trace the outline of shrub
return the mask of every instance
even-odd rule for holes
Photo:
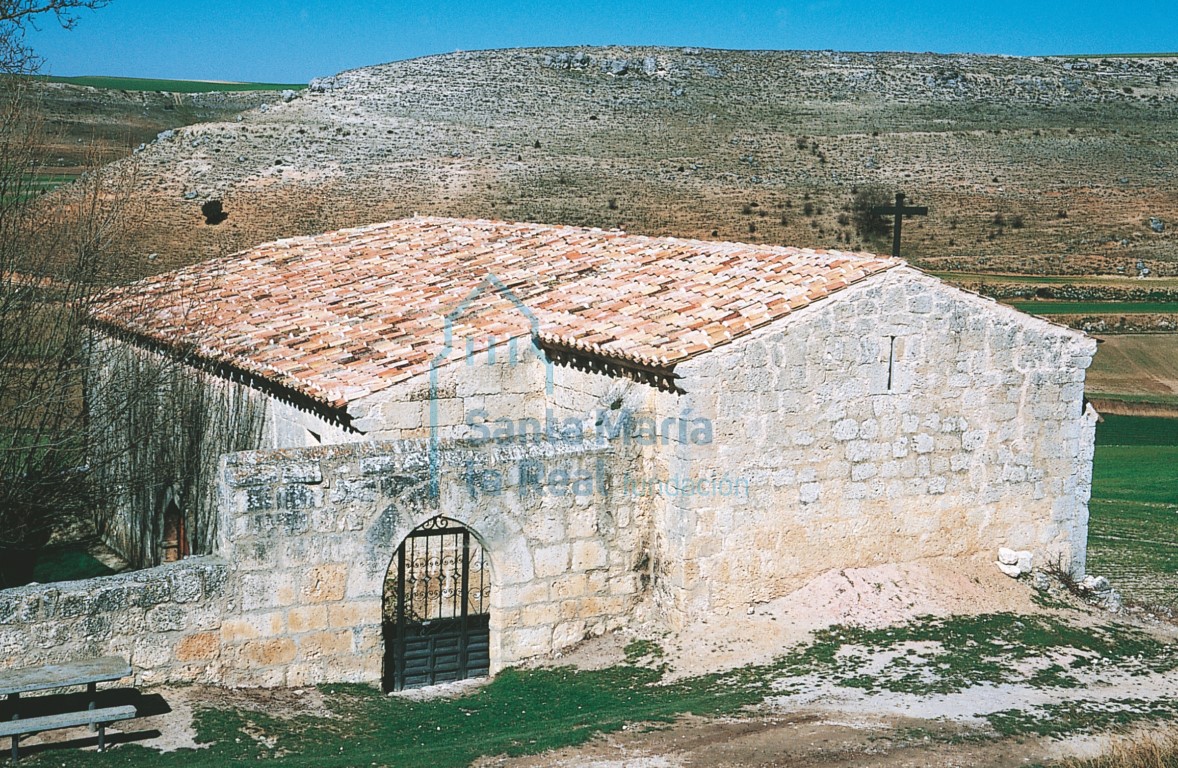
[[[851,208],[852,212],[852,219],[857,233],[865,240],[890,236],[892,224],[889,219],[871,212],[874,207],[887,205],[892,201],[886,189],[881,186],[874,185],[862,188],[854,195]]]

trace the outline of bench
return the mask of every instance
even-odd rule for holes
[[[0,738],[7,736],[12,738],[12,753],[14,762],[19,758],[19,736],[72,727],[87,726],[99,732],[99,750],[105,747],[105,726],[109,723],[133,718],[137,716],[135,707],[129,705],[97,709],[97,683],[115,681],[131,676],[132,670],[127,661],[118,657],[104,657],[69,663],[11,670],[0,672],[0,696],[7,696],[12,719],[0,722]],[[36,696],[31,699],[22,699],[21,694],[37,691],[74,687],[87,686],[87,709],[30,717],[21,717],[21,703],[53,701],[55,697]]]
[[[0,738],[11,737],[12,761],[19,761],[19,736],[35,734],[45,731],[84,726],[97,727],[98,735],[98,749],[101,753],[105,748],[105,728],[108,723],[137,718],[137,709],[133,706],[128,705],[98,709],[89,709],[82,711],[12,720],[0,722]]]

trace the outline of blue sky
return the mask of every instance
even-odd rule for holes
[[[503,47],[613,44],[695,46],[718,48],[880,50],[995,53],[1022,55],[1178,51],[1178,25],[1173,2],[1044,1],[816,0],[812,2],[620,0],[581,0],[569,3],[522,0],[499,2],[445,0],[394,2],[278,0],[114,0],[106,9],[84,13],[76,29],[66,33],[46,19],[28,40],[46,60],[45,72],[60,75],[108,75],[171,78],[296,82],[354,67],[436,53]]]

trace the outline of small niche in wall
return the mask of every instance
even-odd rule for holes
[[[911,374],[906,357],[907,338],[897,335],[887,335],[874,340],[865,340],[864,344],[871,344],[878,347],[877,363],[871,366],[870,394],[886,394],[907,393],[911,386]]]
[[[163,512],[163,534],[161,544],[161,560],[166,563],[181,560],[190,555],[186,527],[186,521],[182,510],[177,505],[174,500],[169,500]]]

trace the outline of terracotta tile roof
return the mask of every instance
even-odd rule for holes
[[[453,338],[494,335],[497,342],[537,330],[542,341],[648,366],[666,367],[716,347],[874,273],[899,265],[899,260],[867,254],[628,235],[617,231],[532,224],[419,217],[312,236],[286,239],[151,278],[114,291],[93,313],[101,324],[252,373],[336,408],[427,371],[444,346],[446,317],[492,275],[504,289],[475,300],[456,321]],[[514,303],[525,305],[532,317],[527,319]]]

